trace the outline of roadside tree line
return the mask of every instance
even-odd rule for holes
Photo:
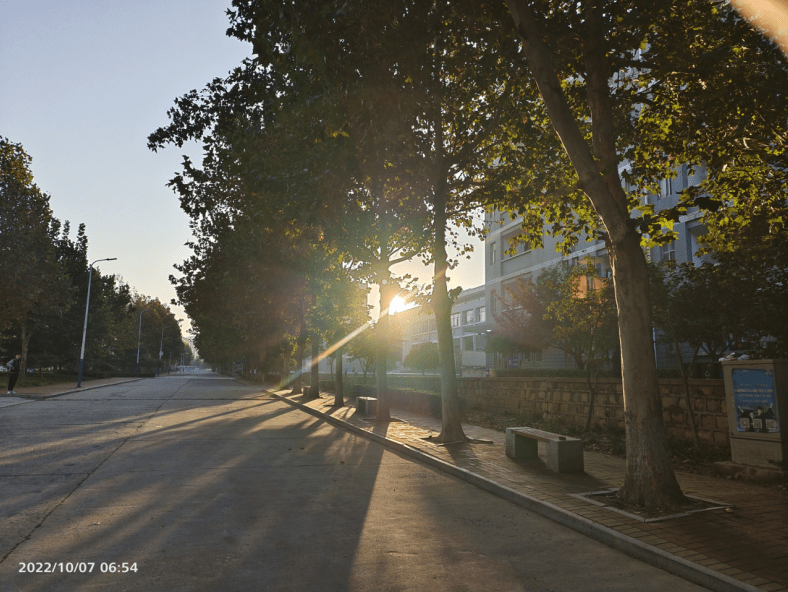
[[[172,184],[195,227],[194,256],[178,268],[183,275],[174,279],[182,302],[196,322],[200,349],[211,359],[234,351],[280,347],[283,359],[319,345],[321,337],[308,338],[322,300],[347,277],[379,286],[382,311],[411,279],[392,276],[393,263],[419,256],[434,264],[433,281],[413,295],[434,311],[438,331],[443,419],[439,442],[465,440],[460,421],[450,318],[453,295],[446,286],[455,261],[448,260],[447,247],[456,241],[455,227],[474,229],[474,211],[496,208],[521,215],[524,239],[539,247],[546,232],[563,238],[561,248],[568,252],[581,235],[604,239],[611,260],[627,424],[627,478],[619,494],[631,503],[669,507],[684,499],[670,465],[653,354],[649,274],[643,248],[675,239],[672,224],[693,207],[703,210],[712,242],[760,227],[767,243],[784,233],[786,124],[784,108],[788,71],[782,54],[721,2],[577,2],[509,0],[505,3],[396,1],[262,0],[232,3],[228,34],[251,44],[253,55],[229,74],[177,99],[169,113],[170,123],[149,135],[151,150],[196,139],[203,142],[204,160],[197,166],[187,158]],[[683,192],[677,207],[657,211],[642,199],[680,165],[707,166],[708,176],[700,186]],[[389,419],[385,372],[378,372],[378,419]],[[375,326],[379,359],[384,359],[388,322],[385,314]]]
[[[80,224],[74,236],[69,221],[61,222],[52,213],[49,196],[34,183],[31,168],[32,160],[21,145],[0,136],[0,289],[0,338],[5,359],[21,353],[21,377],[30,368],[65,374],[76,374],[80,356],[88,285],[89,263],[87,256],[88,242],[85,225]],[[85,346],[85,374],[135,373],[139,310],[151,309],[143,315],[141,367],[145,372],[154,372],[159,366],[160,330],[165,326],[178,326],[173,314],[167,306],[155,299],[136,293],[116,275],[105,275],[94,267],[90,293],[90,313]],[[185,349],[179,327],[164,331],[164,350],[168,362],[170,352],[177,361]]]

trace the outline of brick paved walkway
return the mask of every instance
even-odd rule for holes
[[[366,430],[401,442],[433,456],[532,497],[549,503],[657,548],[733,578],[767,592],[788,591],[788,494],[785,489],[773,488],[737,481],[678,472],[677,476],[685,494],[721,502],[727,507],[657,522],[644,522],[576,498],[571,495],[620,487],[625,470],[623,458],[585,451],[585,473],[576,475],[558,474],[548,471],[541,463],[511,459],[504,454],[504,433],[464,424],[465,435],[478,440],[492,440],[493,444],[473,443],[441,446],[422,439],[440,432],[440,420],[392,408],[392,415],[403,421],[386,424],[371,423],[357,416],[353,407],[332,408],[333,396],[322,395],[319,399],[308,401],[299,396],[293,399],[316,410]],[[289,391],[279,391],[279,395],[287,395]]]

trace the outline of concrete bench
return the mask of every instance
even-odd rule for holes
[[[377,414],[377,399],[370,397],[356,397],[356,408],[359,413],[370,416],[373,416]]]
[[[505,443],[506,455],[512,458],[538,458],[538,441],[546,442],[547,457],[546,464],[548,469],[561,473],[584,472],[584,464],[582,440],[527,427],[506,428]]]

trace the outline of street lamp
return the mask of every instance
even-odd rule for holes
[[[177,326],[178,325],[172,325],[168,326],[162,327],[161,338],[159,355],[159,359],[160,363],[164,352],[163,351],[163,334],[165,329]],[[177,322],[179,323],[183,320],[179,320]],[[160,364],[159,366],[159,375],[160,373]]]
[[[88,315],[90,294],[91,286],[93,265],[98,262],[116,260],[116,258],[108,258],[97,260],[90,264],[89,269],[89,278],[86,303],[86,310],[83,331],[82,343],[78,371],[78,381],[76,387],[81,389],[81,384],[84,361],[85,346],[86,338],[86,332],[88,320]]]
[[[138,340],[138,347],[136,363],[135,378],[139,377],[138,376],[139,366],[140,351],[141,335],[141,326],[142,314],[151,309],[144,309],[140,311],[139,321]]]

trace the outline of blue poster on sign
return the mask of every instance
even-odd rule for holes
[[[732,369],[733,396],[737,420],[737,432],[779,433],[780,429],[778,420],[774,376],[774,371],[765,369]]]

